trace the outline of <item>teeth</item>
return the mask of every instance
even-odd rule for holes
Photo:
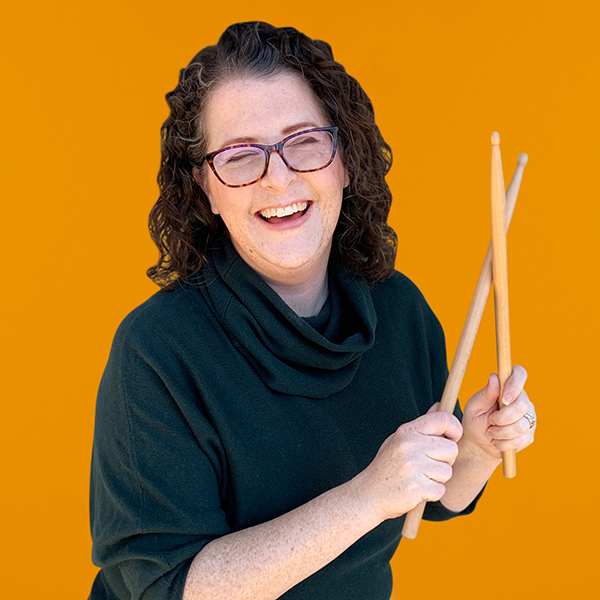
[[[284,207],[269,208],[262,210],[259,214],[265,218],[280,217],[288,216],[298,212],[304,211],[307,207],[308,203],[304,201],[300,202],[294,203],[292,205]]]

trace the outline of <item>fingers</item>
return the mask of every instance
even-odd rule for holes
[[[496,439],[492,441],[492,445],[501,452],[505,452],[511,450],[519,451],[530,445],[534,440],[534,433],[535,427],[528,430],[528,432],[516,438],[510,439]]]
[[[499,379],[497,373],[492,373],[489,378],[486,386],[477,392],[469,399],[464,408],[463,423],[472,419],[486,422],[489,415],[495,410],[497,410],[497,402],[500,390]]]
[[[426,414],[431,414],[429,413],[437,412],[439,408],[440,404],[440,402],[436,402],[430,407]]]
[[[377,513],[385,518],[394,518],[406,513],[422,501],[438,501],[446,492],[444,484],[452,477],[454,463],[458,456],[458,442],[462,435],[462,425],[454,415],[436,410],[438,406],[434,404],[425,415],[402,425],[384,441],[372,463],[357,476]]]
[[[425,473],[420,476],[421,481],[418,487],[418,492],[414,495],[413,505],[409,508],[414,508],[420,501],[435,502],[441,499],[444,495],[446,491],[444,483],[447,480],[439,482],[429,477]]]
[[[489,377],[487,384],[484,388],[475,394],[478,399],[478,403],[483,405],[484,412],[489,406],[493,406],[497,402],[500,391],[500,384],[498,375],[496,373],[492,373]]]
[[[456,442],[442,437],[433,437],[433,435],[424,452],[426,456],[434,461],[446,463],[449,465],[453,465],[458,455],[458,446]]]
[[[431,480],[442,484],[448,481],[452,476],[453,471],[451,465],[446,462],[441,462],[437,460],[433,460],[428,462],[423,471],[424,475]]]
[[[433,412],[403,425],[384,441],[375,458],[367,468],[357,476],[366,495],[378,514],[386,518],[394,518],[406,513],[422,501],[437,501],[445,494],[445,484],[452,476],[452,465],[458,456],[458,443],[442,435],[446,432],[456,437],[460,437],[461,425],[451,414]],[[426,432],[438,432],[437,436]]]
[[[514,365],[512,368],[512,373],[506,382],[503,392],[502,404],[509,405],[521,394],[527,378],[527,372],[521,365]]]
[[[490,425],[486,431],[487,436],[492,440],[491,445],[500,452],[512,450],[521,450],[531,444],[534,438],[536,413],[535,408],[525,391],[521,389],[517,397],[507,406],[503,406],[489,416],[488,421]],[[513,383],[513,391],[517,390],[519,385],[523,384],[526,377],[525,369],[519,368],[524,372],[518,373]],[[534,424],[532,428],[529,418],[524,417],[528,413],[534,417]]]
[[[417,432],[423,435],[445,437],[457,443],[462,436],[462,425],[454,415],[442,412],[429,412],[412,422]]]
[[[487,436],[494,440],[508,440],[517,438],[527,433],[531,428],[529,421],[523,416],[514,423],[503,427],[491,427],[487,429]]]
[[[490,415],[488,421],[491,426],[503,427],[514,424],[523,419],[524,415],[528,412],[535,416],[535,407],[529,399],[527,394],[523,389],[517,399],[510,404],[502,407]],[[525,418],[524,420],[529,427],[529,424]]]

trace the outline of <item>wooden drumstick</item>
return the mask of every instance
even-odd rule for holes
[[[478,329],[492,284],[492,245],[490,242],[485,258],[456,351],[438,410],[449,413],[453,413]],[[528,158],[527,154],[521,154],[518,158],[517,166],[506,193],[506,229],[508,230],[514,210],[523,174]],[[422,502],[407,513],[402,533],[403,537],[413,540],[417,535],[420,522],[427,502]]]
[[[498,373],[500,385],[499,405],[503,405],[502,399],[505,384],[512,372],[510,344],[508,281],[506,235],[505,212],[505,193],[500,150],[500,135],[495,131],[491,138],[492,147],[491,170],[491,203],[492,225],[492,254],[494,298]],[[504,477],[511,478],[516,477],[516,465],[515,450],[502,452],[503,468]]]

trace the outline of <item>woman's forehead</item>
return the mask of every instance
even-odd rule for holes
[[[240,77],[225,82],[212,91],[205,110],[204,123],[208,144],[207,152],[232,143],[275,143],[293,131],[313,126],[323,126],[328,125],[318,100],[311,88],[300,76],[290,73],[280,73],[267,77]]]

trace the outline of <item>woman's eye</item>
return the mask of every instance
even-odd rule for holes
[[[291,141],[290,146],[298,146],[313,145],[318,143],[317,139],[311,136],[304,136]]]
[[[254,159],[258,158],[258,153],[250,151],[240,152],[230,155],[226,159],[226,164],[230,164],[237,163]]]

